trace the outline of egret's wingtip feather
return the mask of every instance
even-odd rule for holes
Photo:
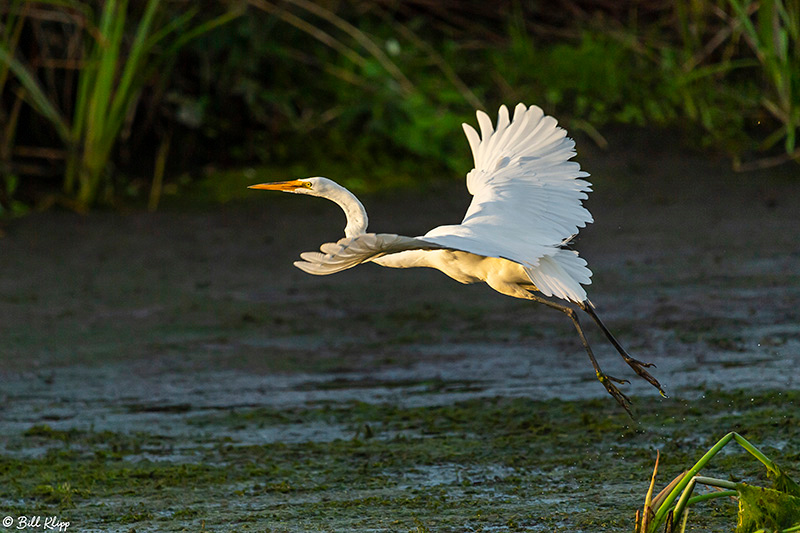
[[[304,252],[300,254],[302,261],[296,261],[294,265],[305,272],[316,275],[326,275],[335,273],[348,269],[386,254],[415,249],[434,249],[440,246],[422,240],[394,234],[382,234],[366,233],[351,237],[345,237],[334,243],[325,243],[320,246],[322,252]]]
[[[296,261],[292,263],[295,267],[307,273],[312,274],[316,274],[313,264],[308,262],[302,261]]]
[[[479,122],[482,120],[489,119],[489,118],[488,114],[484,111],[480,109],[476,110],[476,117]]]

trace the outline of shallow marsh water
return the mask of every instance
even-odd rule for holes
[[[582,232],[576,246],[595,272],[589,294],[606,322],[635,356],[658,364],[654,372],[671,396],[665,400],[628,370],[589,321],[584,321],[602,366],[612,375],[627,378],[637,418],[631,421],[599,385],[569,321],[557,312],[503,297],[482,286],[461,286],[434,271],[389,271],[370,264],[332,277],[310,277],[290,266],[298,254],[339,236],[344,223],[337,207],[322,200],[260,194],[252,201],[211,209],[167,209],[159,213],[37,214],[10,224],[0,242],[0,335],[3,340],[0,399],[0,516],[57,515],[75,531],[628,531],[644,498],[656,450],[661,452],[661,487],[731,429],[742,433],[798,479],[800,468],[800,243],[794,230],[800,210],[800,184],[792,168],[741,175],[728,171],[727,162],[665,149],[658,136],[617,143],[611,156],[585,147],[579,160],[592,174],[595,190],[588,204],[597,222]],[[374,230],[418,235],[436,224],[458,222],[469,200],[460,181],[428,192],[364,197]],[[710,475],[767,484],[759,464],[732,450],[715,459]],[[691,516],[695,531],[731,530],[735,522],[735,503],[718,501]]]

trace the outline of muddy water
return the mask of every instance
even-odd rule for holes
[[[11,224],[0,242],[0,335],[3,340],[0,453],[11,461],[45,457],[59,442],[30,440],[31,427],[66,432],[156,435],[170,446],[140,446],[123,456],[127,462],[205,463],[209,458],[198,451],[226,442],[244,446],[338,443],[364,437],[372,430],[343,418],[283,419],[261,424],[218,422],[228,414],[268,408],[276,413],[370,404],[412,409],[465,404],[474,399],[599,400],[614,405],[596,379],[569,322],[558,313],[497,295],[484,287],[463,287],[433,271],[387,271],[371,264],[330,278],[312,278],[290,267],[298,253],[338,237],[341,214],[336,207],[315,199],[259,196],[258,201],[198,211],[77,216],[56,212],[37,214]],[[800,181],[787,170],[737,176],[722,161],[634,146],[620,157],[590,152],[582,162],[592,172],[596,190],[589,205],[597,220],[575,243],[596,274],[588,293],[606,322],[635,356],[658,365],[654,372],[672,398],[664,400],[625,366],[588,321],[584,322],[605,370],[632,383],[624,388],[642,415],[674,402],[700,402],[708,391],[739,391],[746,396],[800,389],[800,241],[793,230],[800,210]],[[114,493],[80,493],[65,511],[83,523],[82,531],[174,531],[206,525],[195,503],[189,519],[176,518],[148,494]],[[468,200],[459,182],[429,192],[365,198],[374,230],[418,234],[434,225],[458,221]],[[413,488],[445,487],[456,500],[466,479],[477,485],[520,475],[521,470],[507,464],[443,461],[393,471],[390,488],[360,490],[359,497],[406,494]],[[256,524],[281,530],[325,529],[325,523],[363,530],[408,530],[417,524],[400,511],[399,523],[318,518],[306,520],[289,512]],[[255,509],[352,498],[334,484],[327,492],[235,498],[237,482],[227,486],[226,501],[250,514]],[[527,518],[518,529],[582,529],[565,517],[584,509],[584,502],[565,507],[570,498],[556,488],[538,496],[540,515],[554,502],[550,520]],[[125,510],[140,499],[150,511],[121,525],[91,510],[95,504]],[[387,424],[379,439],[418,438],[420,431]],[[208,530],[224,531],[235,510],[208,514]],[[471,519],[453,513],[444,526],[431,517],[425,528],[448,530]],[[527,504],[504,495],[496,500],[518,517]],[[3,505],[20,509],[42,503],[20,494]],[[476,529],[503,529],[509,519],[500,513],[498,522],[477,522]],[[491,502],[493,489],[485,488],[480,497]]]

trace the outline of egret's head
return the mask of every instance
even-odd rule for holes
[[[347,225],[345,229],[345,235],[349,237],[365,233],[368,221],[366,212],[362,204],[350,191],[331,180],[323,177],[311,177],[286,181],[257,184],[249,187],[254,189],[273,190],[322,197],[337,203],[343,210],[347,217]]]
[[[299,194],[303,194],[315,196],[327,196],[327,193],[335,189],[340,189],[341,187],[331,180],[323,177],[311,177],[285,181],[258,184],[249,186],[248,188],[255,189],[271,190]]]

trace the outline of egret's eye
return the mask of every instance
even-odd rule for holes
[[[312,183],[310,182],[303,182],[303,186],[306,188],[311,189],[312,187]]]

